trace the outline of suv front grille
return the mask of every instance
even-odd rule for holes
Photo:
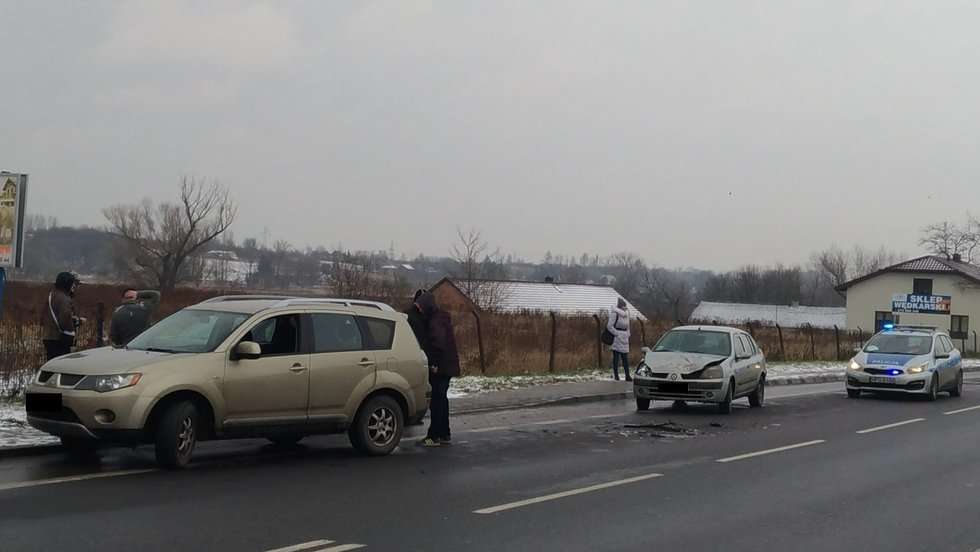
[[[79,383],[86,376],[73,374],[69,374],[61,373],[60,376],[59,385],[67,387],[73,387]]]

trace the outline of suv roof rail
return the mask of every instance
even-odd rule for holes
[[[396,312],[392,307],[384,303],[372,301],[334,298],[311,298],[294,297],[290,298],[284,298],[269,308],[277,308],[296,305],[307,304],[335,305],[347,307],[360,307],[373,308],[381,311],[392,312]]]
[[[283,300],[290,299],[290,296],[272,295],[253,295],[241,294],[239,295],[230,295],[218,296],[207,299],[201,303],[212,303],[238,301],[265,300]]]

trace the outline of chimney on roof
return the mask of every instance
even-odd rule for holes
[[[952,260],[956,262],[962,262],[962,257],[960,253],[954,253],[952,257]]]
[[[555,281],[554,277],[550,276],[546,276],[544,280],[546,284],[547,283],[552,283],[552,285]]]

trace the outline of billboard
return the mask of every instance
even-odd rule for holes
[[[892,313],[915,313],[926,314],[949,315],[951,312],[951,296],[926,295],[904,294],[895,294],[892,299]]]
[[[28,175],[22,174],[0,172],[0,267],[22,267],[23,261],[24,223]]]

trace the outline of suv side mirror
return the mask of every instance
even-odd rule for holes
[[[234,349],[232,355],[232,360],[254,360],[261,357],[261,346],[257,343],[250,341],[241,341]]]

